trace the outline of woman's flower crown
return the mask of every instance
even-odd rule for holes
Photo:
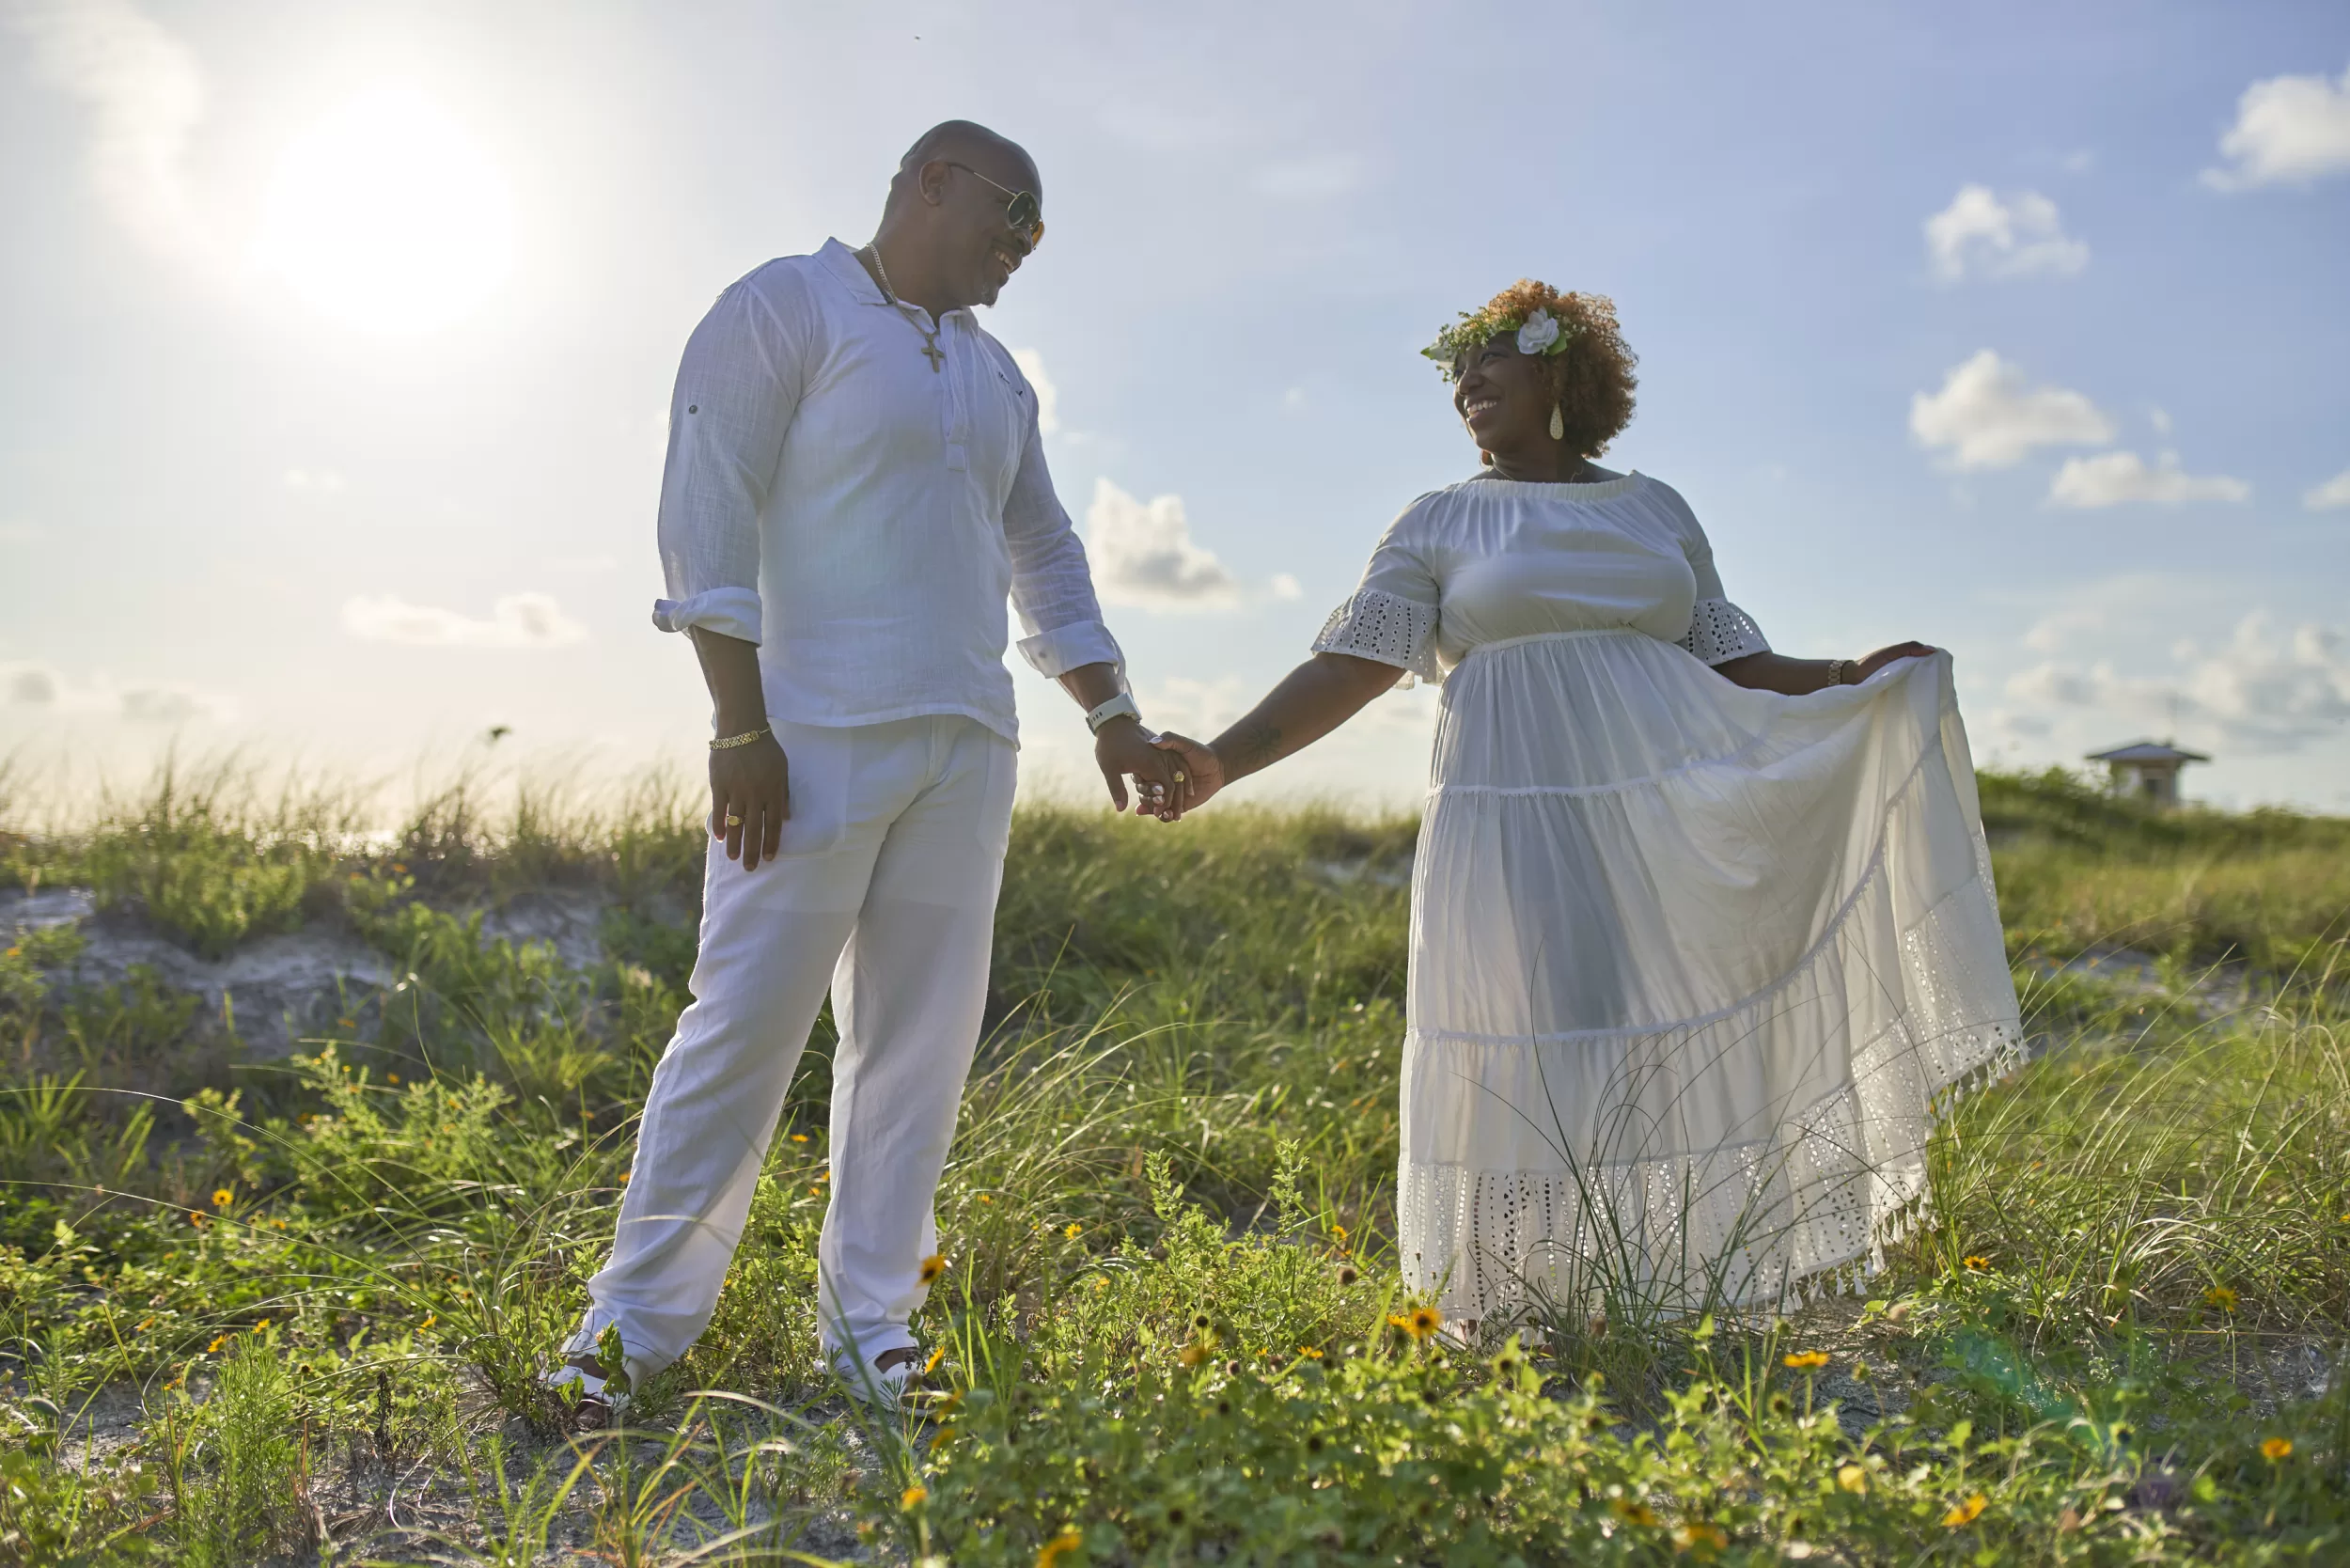
[[[1448,382],[1452,379],[1458,357],[1503,333],[1514,331],[1521,354],[1551,356],[1563,353],[1577,332],[1574,324],[1555,314],[1547,306],[1538,306],[1529,312],[1498,309],[1491,305],[1476,313],[1463,312],[1460,321],[1441,331],[1434,342],[1421,351],[1423,355],[1438,363]]]

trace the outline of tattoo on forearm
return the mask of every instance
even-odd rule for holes
[[[1242,772],[1253,772],[1268,765],[1282,755],[1282,729],[1263,720],[1244,720],[1234,738],[1233,756]]]

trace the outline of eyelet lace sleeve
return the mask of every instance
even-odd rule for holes
[[[1396,666],[1404,672],[1396,684],[1409,687],[1416,678],[1438,684],[1443,679],[1434,646],[1439,616],[1438,607],[1365,587],[1333,611],[1312,644],[1313,652],[1332,651]]]
[[[1722,598],[1704,598],[1695,604],[1689,631],[1679,641],[1679,645],[1710,666],[1753,653],[1770,651],[1769,644],[1754,619],[1735,604]]]

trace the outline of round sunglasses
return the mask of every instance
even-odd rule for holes
[[[1013,230],[1025,236],[1031,252],[1041,243],[1045,227],[1041,216],[1041,202],[1035,195],[1026,191],[1015,191],[999,183],[975,168],[955,161],[945,161],[948,166],[971,174],[1008,197],[1005,212],[1007,220]]]

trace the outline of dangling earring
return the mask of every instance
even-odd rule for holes
[[[1548,431],[1550,438],[1554,441],[1563,441],[1565,434],[1561,405],[1554,402],[1554,408],[1549,421]]]

